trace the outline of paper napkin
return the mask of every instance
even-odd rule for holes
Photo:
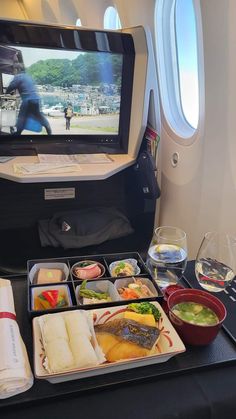
[[[10,280],[0,278],[0,359],[0,399],[4,399],[28,390],[33,384],[33,377],[30,366],[26,349],[20,333],[16,318],[12,288]]]

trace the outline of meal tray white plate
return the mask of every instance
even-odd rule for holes
[[[33,332],[34,354],[34,367],[35,377],[39,379],[44,379],[52,383],[57,383],[99,375],[134,368],[165,362],[174,356],[185,351],[185,346],[158,302],[153,302],[161,313],[161,317],[157,325],[160,330],[160,337],[156,345],[156,352],[154,355],[126,360],[119,361],[112,363],[105,363],[95,367],[89,368],[78,369],[51,374],[47,372],[43,365],[45,355],[39,323],[39,317],[35,317],[33,320]],[[95,320],[95,324],[102,324],[110,319],[120,318],[128,305],[124,305],[117,307],[112,307],[93,310],[93,315]],[[66,313],[59,313],[63,316]]]

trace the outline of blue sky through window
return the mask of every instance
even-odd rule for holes
[[[107,29],[121,29],[121,24],[119,16],[117,11],[114,6],[109,6],[106,10],[104,16],[104,28]]]
[[[177,48],[178,63],[179,77],[181,100],[183,112],[187,121],[192,127],[196,128],[198,124],[199,112],[198,72],[197,59],[197,43],[196,28],[195,13],[192,0],[176,0],[175,13],[176,36]]]

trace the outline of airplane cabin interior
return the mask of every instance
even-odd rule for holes
[[[66,416],[99,419],[114,418],[179,419],[233,419],[235,415],[236,331],[236,254],[235,211],[236,207],[235,136],[236,80],[235,76],[236,0],[86,0],[0,0],[0,414],[3,419],[28,418],[62,419]]]

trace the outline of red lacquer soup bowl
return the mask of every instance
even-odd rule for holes
[[[208,344],[214,340],[217,335],[222,324],[225,319],[227,313],[224,304],[216,297],[208,292],[194,289],[182,289],[174,292],[169,296],[167,300],[167,304],[169,312],[169,317],[171,321],[184,343],[192,345],[204,345]],[[183,320],[174,313],[172,309],[177,304],[184,302],[193,302],[202,305],[211,309],[217,316],[219,320],[217,324],[211,325],[197,325]]]

